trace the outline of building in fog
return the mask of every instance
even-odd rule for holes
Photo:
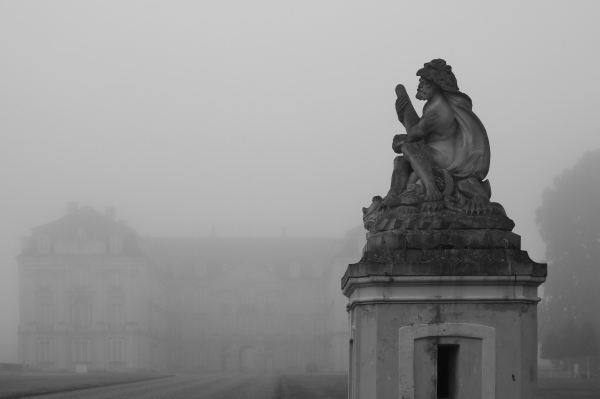
[[[20,293],[19,355],[21,363],[38,369],[51,370],[253,371],[262,372],[303,371],[311,370],[341,372],[348,371],[348,327],[345,306],[347,300],[341,293],[340,280],[348,264],[358,261],[364,238],[362,229],[351,230],[344,239],[280,237],[272,238],[228,238],[224,237],[164,238],[141,237],[134,229],[116,220],[114,208],[108,207],[104,215],[90,207],[77,208],[77,204],[68,204],[66,215],[48,224],[32,229],[31,237],[22,238],[22,253],[18,256]]]

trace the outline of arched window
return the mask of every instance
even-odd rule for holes
[[[38,252],[44,254],[50,253],[50,249],[51,245],[50,238],[48,235],[41,235],[43,236],[39,236],[37,241],[38,247]]]
[[[84,297],[75,297],[71,304],[71,323],[76,326],[87,326],[91,324],[91,304],[88,298]]]
[[[117,235],[114,235],[110,237],[109,242],[109,253],[112,254],[120,254],[122,251],[123,245],[123,241],[122,237]]]

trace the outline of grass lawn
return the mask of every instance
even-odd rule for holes
[[[347,399],[348,395],[348,374],[288,374],[282,376],[282,381],[283,398],[288,399],[324,398],[331,399]]]
[[[123,373],[99,374],[58,374],[27,373],[18,375],[0,374],[0,399],[18,398],[37,395],[103,386],[133,382],[151,379],[168,377],[169,376],[155,374]]]
[[[569,399],[592,398],[596,399],[600,398],[600,380],[552,378],[541,378],[538,382],[538,399]]]

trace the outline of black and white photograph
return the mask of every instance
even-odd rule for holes
[[[600,396],[600,2],[591,0],[474,1],[333,0],[0,0],[0,399],[592,399]]]

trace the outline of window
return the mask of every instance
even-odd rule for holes
[[[296,366],[298,363],[298,355],[299,351],[298,347],[291,347],[290,349],[289,347],[288,358],[288,365],[291,366]]]
[[[255,333],[256,320],[254,316],[250,314],[241,314],[239,318],[239,330],[242,335],[254,335]]]
[[[49,304],[41,304],[40,307],[40,313],[39,324],[41,328],[41,329],[46,330],[50,328],[52,324],[52,320],[51,307]]]
[[[75,362],[90,362],[90,340],[73,340],[73,344],[72,361]]]
[[[43,363],[52,362],[52,346],[53,342],[50,340],[41,340],[39,341],[38,342],[38,361],[39,363]]]
[[[110,362],[124,362],[124,341],[122,340],[110,340]]]
[[[113,292],[123,291],[123,272],[113,271],[109,273],[109,290]]]
[[[234,320],[234,316],[232,311],[230,307],[225,307],[227,308],[222,308],[218,315],[219,325],[220,326],[219,331],[221,333],[225,333],[229,334],[234,332],[232,327]]]
[[[109,242],[109,253],[112,254],[121,254],[123,245],[123,241],[122,237],[115,235],[114,235],[110,237]]]
[[[71,305],[71,320],[73,325],[80,326],[85,326],[91,324],[91,305],[86,298],[79,297],[74,299]]]
[[[44,254],[51,252],[50,251],[50,237],[46,235],[41,235],[43,236],[39,236],[37,241],[38,247],[38,252]]]
[[[124,323],[124,314],[123,305],[121,304],[114,304],[116,305],[112,305],[111,314],[111,324],[118,327],[123,325]]]

